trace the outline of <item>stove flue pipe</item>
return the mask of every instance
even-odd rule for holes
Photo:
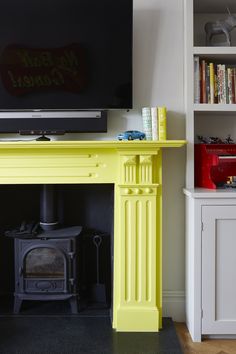
[[[43,230],[48,231],[56,229],[58,225],[57,214],[57,209],[56,194],[54,188],[54,187],[55,186],[46,184],[42,186],[42,187],[40,199],[40,225]]]

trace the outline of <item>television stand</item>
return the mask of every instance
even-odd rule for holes
[[[65,133],[65,131],[63,130],[20,130],[19,133],[21,135],[40,135],[37,139],[36,137],[36,141],[50,141],[51,139],[45,135],[64,135]]]
[[[50,141],[51,139],[50,138],[45,136],[46,135],[43,135],[41,136],[37,138],[36,137],[36,141]]]

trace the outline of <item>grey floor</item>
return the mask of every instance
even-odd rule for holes
[[[13,304],[12,299],[6,298],[2,298],[0,302],[0,354],[96,354],[180,354],[182,353],[173,322],[170,318],[163,318],[163,329],[158,333],[120,333],[113,330],[111,326],[110,311],[105,305],[91,304],[84,305],[78,315],[71,315],[68,302],[62,301],[46,302],[24,301],[21,312],[17,315],[12,314]]]
[[[63,317],[59,316],[47,317],[36,317],[32,316],[28,317],[18,316],[20,317],[0,317],[0,353],[5,354],[104,354],[182,354],[180,347],[172,320],[168,318],[164,318],[164,325],[162,330],[158,333],[118,333],[112,330],[109,317]]]

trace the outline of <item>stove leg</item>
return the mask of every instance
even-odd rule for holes
[[[73,314],[77,314],[78,312],[78,305],[77,298],[78,297],[74,296],[72,297],[71,297],[69,301],[70,301],[71,313]]]
[[[17,314],[21,311],[20,310],[22,303],[23,300],[21,299],[17,296],[15,296],[14,301],[14,313]]]

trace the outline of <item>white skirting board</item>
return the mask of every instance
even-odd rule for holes
[[[172,321],[181,322],[185,322],[186,318],[185,313],[185,291],[165,290],[163,292],[163,317],[170,317],[174,320]]]

